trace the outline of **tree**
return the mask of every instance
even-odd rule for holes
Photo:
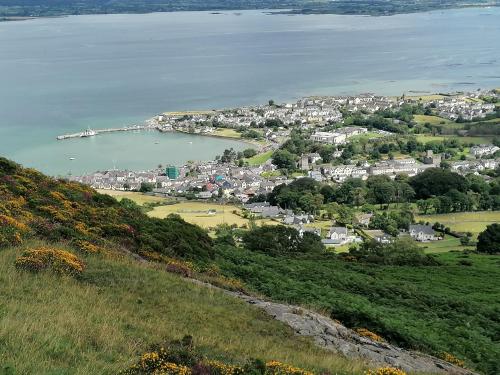
[[[246,158],[250,158],[256,155],[257,153],[257,151],[256,150],[252,148],[247,148],[249,149],[245,149],[242,154]]]
[[[484,231],[479,234],[478,238],[477,247],[477,251],[481,253],[494,254],[500,254],[500,224],[496,223],[487,226]]]
[[[286,150],[278,150],[273,153],[272,160],[273,164],[277,166],[278,168],[282,169],[286,169],[290,171],[292,171],[296,169],[296,156]]]
[[[449,170],[438,168],[429,168],[423,172],[409,179],[409,183],[414,190],[416,195],[416,198],[423,199],[429,198],[433,196],[444,195],[454,188],[460,192],[466,192],[469,185],[467,180],[462,176]]]
[[[149,192],[153,191],[154,185],[150,183],[142,182],[140,186],[140,187],[139,191],[143,193],[148,192]]]
[[[265,225],[260,227],[255,228],[244,233],[242,237],[243,243],[248,250],[262,252],[273,256],[311,252],[320,252],[324,250],[320,237],[312,234],[305,234],[302,238],[296,229],[282,225],[272,226]]]

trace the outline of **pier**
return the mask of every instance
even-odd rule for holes
[[[144,130],[157,129],[159,125],[155,124],[146,124],[142,125],[135,125],[118,128],[109,128],[105,129],[93,130],[89,129],[82,132],[57,136],[57,140],[62,140],[76,138],[84,138],[106,133],[120,132],[129,131]]]

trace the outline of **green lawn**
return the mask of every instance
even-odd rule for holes
[[[458,251],[469,250],[474,250],[474,247],[466,247],[462,246],[458,238],[447,235],[444,236],[446,237],[442,240],[423,243],[419,243],[419,246],[423,248],[425,252],[430,254],[435,253],[442,253],[446,252],[460,250]]]
[[[254,156],[245,160],[249,165],[254,166],[258,166],[263,164],[267,161],[272,157],[273,151],[266,151],[268,152],[261,153]]]
[[[3,249],[0,253],[0,342],[1,374],[86,374],[115,374],[126,368],[153,344],[193,334],[196,345],[205,353],[213,357],[243,362],[250,358],[274,359],[305,368],[330,371],[343,374],[362,373],[362,366],[317,348],[310,340],[296,336],[293,331],[256,308],[220,292],[186,281],[179,277],[128,259],[113,259],[98,255],[84,257],[87,267],[80,281],[47,273],[37,275],[15,269],[14,260],[20,249]]]

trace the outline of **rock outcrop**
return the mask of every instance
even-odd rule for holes
[[[349,358],[357,358],[375,366],[387,366],[396,367],[410,373],[474,375],[475,373],[463,368],[456,366],[438,358],[418,352],[402,349],[388,343],[376,341],[360,335],[354,331],[331,319],[315,312],[296,306],[270,302],[240,293],[226,292],[262,309],[274,318],[287,324],[299,335],[313,338],[316,344],[330,351],[341,354]]]

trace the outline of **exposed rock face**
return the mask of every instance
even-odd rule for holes
[[[396,347],[387,343],[374,341],[358,334],[354,331],[322,315],[300,307],[270,302],[239,293],[226,292],[246,301],[264,310],[276,319],[285,323],[295,330],[298,335],[312,337],[318,345],[333,352],[342,354],[350,358],[358,358],[376,366],[387,366],[396,367],[411,373],[442,374],[471,375],[476,373],[464,369],[432,356]]]

